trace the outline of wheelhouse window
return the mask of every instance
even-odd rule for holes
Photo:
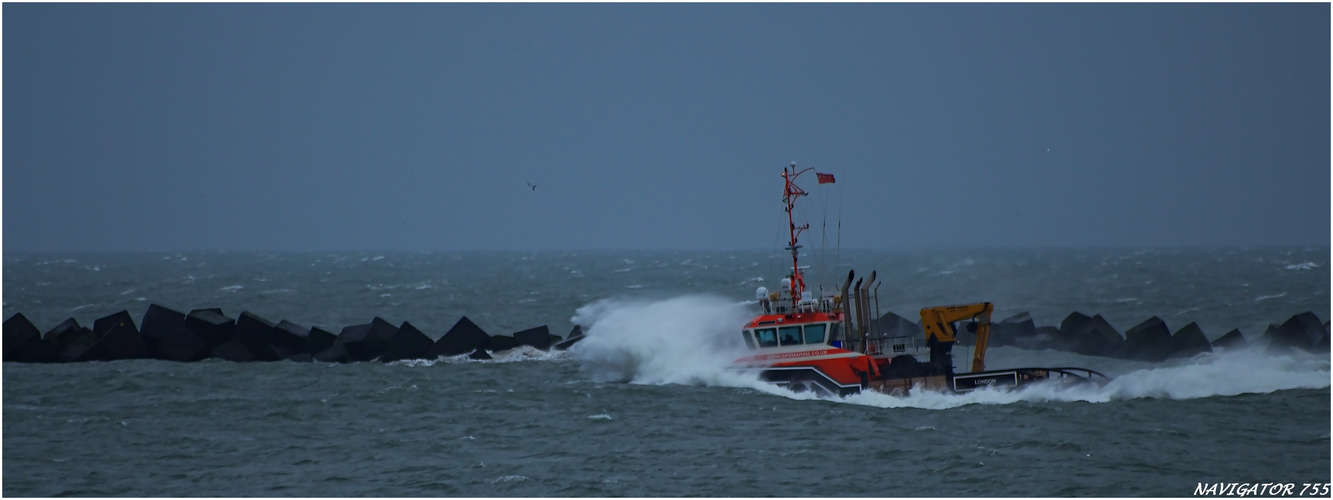
[[[821,323],[817,324],[804,325],[805,341],[806,344],[824,344],[826,339],[825,335],[826,331],[826,324]]]
[[[794,345],[798,345],[802,343],[801,328],[798,324],[797,326],[785,326],[779,328],[779,338],[782,346]]]
[[[745,330],[742,332],[745,343],[749,349],[755,349],[756,345],[754,340],[752,336],[752,332],[749,330]]]
[[[838,342],[842,341],[842,334],[841,323],[832,323],[830,331],[830,340],[833,341]]]
[[[778,338],[776,328],[761,328],[754,331],[755,335],[759,347],[773,347],[778,345]]]

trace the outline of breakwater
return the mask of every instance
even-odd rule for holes
[[[70,318],[43,333],[20,312],[7,319],[3,325],[4,361],[44,363],[153,359],[187,362],[213,358],[238,362],[309,361],[342,363],[372,361],[387,362],[416,359],[434,359],[444,356],[467,355],[475,359],[489,359],[489,354],[524,346],[543,350],[567,348],[582,338],[582,329],[576,326],[566,337],[551,335],[546,324],[506,335],[489,335],[464,315],[442,336],[434,340],[405,320],[398,327],[376,316],[368,323],[346,326],[336,333],[316,327],[306,327],[284,320],[274,323],[246,310],[233,319],[217,308],[195,309],[186,314],[152,303],[137,326],[128,312],[124,310],[96,319],[91,329]]]
[[[152,303],[138,323],[124,310],[96,319],[91,329],[70,318],[43,332],[20,312],[3,322],[4,362],[47,363],[153,359],[187,362],[213,358],[237,362],[386,362],[467,355],[471,359],[490,359],[490,355],[526,345],[539,350],[566,349],[583,338],[582,326],[576,326],[564,337],[551,334],[546,324],[505,335],[489,335],[464,315],[440,337],[434,339],[404,320],[398,327],[376,316],[369,322],[343,327],[337,333],[316,327],[307,327],[285,320],[275,323],[246,310],[233,319],[217,308],[194,309],[187,314]],[[1296,349],[1313,352],[1330,352],[1329,322],[1321,323],[1313,311],[1296,314],[1280,324],[1271,324],[1263,334],[1251,342],[1236,328],[1212,342],[1194,321],[1174,331],[1156,315],[1121,333],[1099,314],[1090,316],[1074,311],[1057,326],[1037,326],[1026,311],[993,323],[988,345],[1065,351],[1088,355],[1147,361],[1157,361],[1257,343],[1272,351]],[[881,338],[922,337],[922,326],[890,311],[876,320],[872,328]],[[959,344],[975,343],[974,334],[959,328]]]

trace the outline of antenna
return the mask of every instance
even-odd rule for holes
[[[839,188],[839,207],[837,222],[837,253],[835,259],[835,270],[840,266],[840,237],[842,202],[842,189]]]
[[[814,169],[809,167],[798,172],[794,161],[789,168],[784,168],[783,176],[784,180],[784,197],[785,209],[788,214],[789,223],[790,243],[786,249],[790,251],[792,256],[792,278],[789,291],[792,297],[792,305],[796,306],[799,302],[801,294],[805,289],[798,262],[799,249],[798,240],[798,235],[809,227],[808,223],[799,227],[794,224],[792,212],[796,198],[808,194],[794,183],[795,178],[806,171]]]
[[[826,224],[827,220],[828,196],[823,194],[824,206],[821,215],[821,242],[819,260],[819,270],[822,280],[832,274],[825,266],[826,242]]]

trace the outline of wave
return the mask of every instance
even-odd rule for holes
[[[571,321],[585,329],[586,338],[569,349],[582,363],[580,370],[599,383],[617,381],[645,384],[667,384],[753,386],[759,383],[757,377],[728,370],[731,362],[743,355],[744,346],[739,331],[751,315],[744,306],[728,299],[705,295],[688,295],[661,300],[643,299],[603,299],[579,308]]]
[[[435,359],[418,359],[402,360],[390,362],[392,364],[413,367],[429,367],[438,364],[468,364],[479,363],[486,364],[509,363],[531,361],[555,361],[568,359],[569,355],[565,351],[553,350],[545,351],[526,345],[522,345],[508,350],[498,352],[486,351],[493,358],[486,360],[469,359],[470,353],[451,356],[441,356]]]
[[[944,409],[973,404],[1008,404],[1022,402],[1072,402],[1107,403],[1136,399],[1164,399],[1181,400],[1235,396],[1243,394],[1265,394],[1284,390],[1305,389],[1322,389],[1330,387],[1330,363],[1329,356],[1309,353],[1295,353],[1284,355],[1268,355],[1262,349],[1254,348],[1202,354],[1179,364],[1134,370],[1117,375],[1104,386],[1062,386],[1055,384],[1036,384],[1015,390],[985,389],[962,394],[916,391],[906,396],[891,396],[875,393],[867,393],[844,398],[846,402],[887,408],[908,407],[931,409]]]
[[[587,337],[569,350],[582,364],[580,370],[599,383],[617,381],[644,384],[674,384],[736,387],[798,400],[820,398],[812,393],[795,393],[761,381],[754,375],[727,369],[732,361],[744,355],[745,349],[737,332],[750,316],[748,302],[738,303],[718,297],[693,295],[660,300],[640,299],[605,299],[581,307],[571,321],[584,327]],[[1100,371],[1115,375],[1105,386],[1063,386],[1055,384],[1037,384],[1014,390],[986,389],[960,394],[918,390],[908,395],[894,396],[870,392],[842,398],[822,398],[831,401],[888,408],[944,409],[975,404],[1009,404],[1021,402],[1074,402],[1105,403],[1145,398],[1178,400],[1269,393],[1282,390],[1330,388],[1330,361],[1328,355],[1307,353],[1271,355],[1258,348],[1219,351],[1154,365],[1101,358],[1099,364],[1113,365]],[[1005,357],[1042,358],[1048,361],[1034,365],[1062,366],[1060,353],[1022,352],[1020,356],[1010,350]]]

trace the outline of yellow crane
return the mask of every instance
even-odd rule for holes
[[[938,344],[939,348],[932,346],[932,359],[938,350],[941,355],[948,355],[952,345],[956,340],[956,332],[952,324],[956,322],[971,319],[967,326],[968,330],[975,332],[976,338],[972,367],[972,372],[981,372],[985,370],[985,354],[994,306],[989,302],[969,304],[931,307],[920,309],[921,322],[927,345]]]

